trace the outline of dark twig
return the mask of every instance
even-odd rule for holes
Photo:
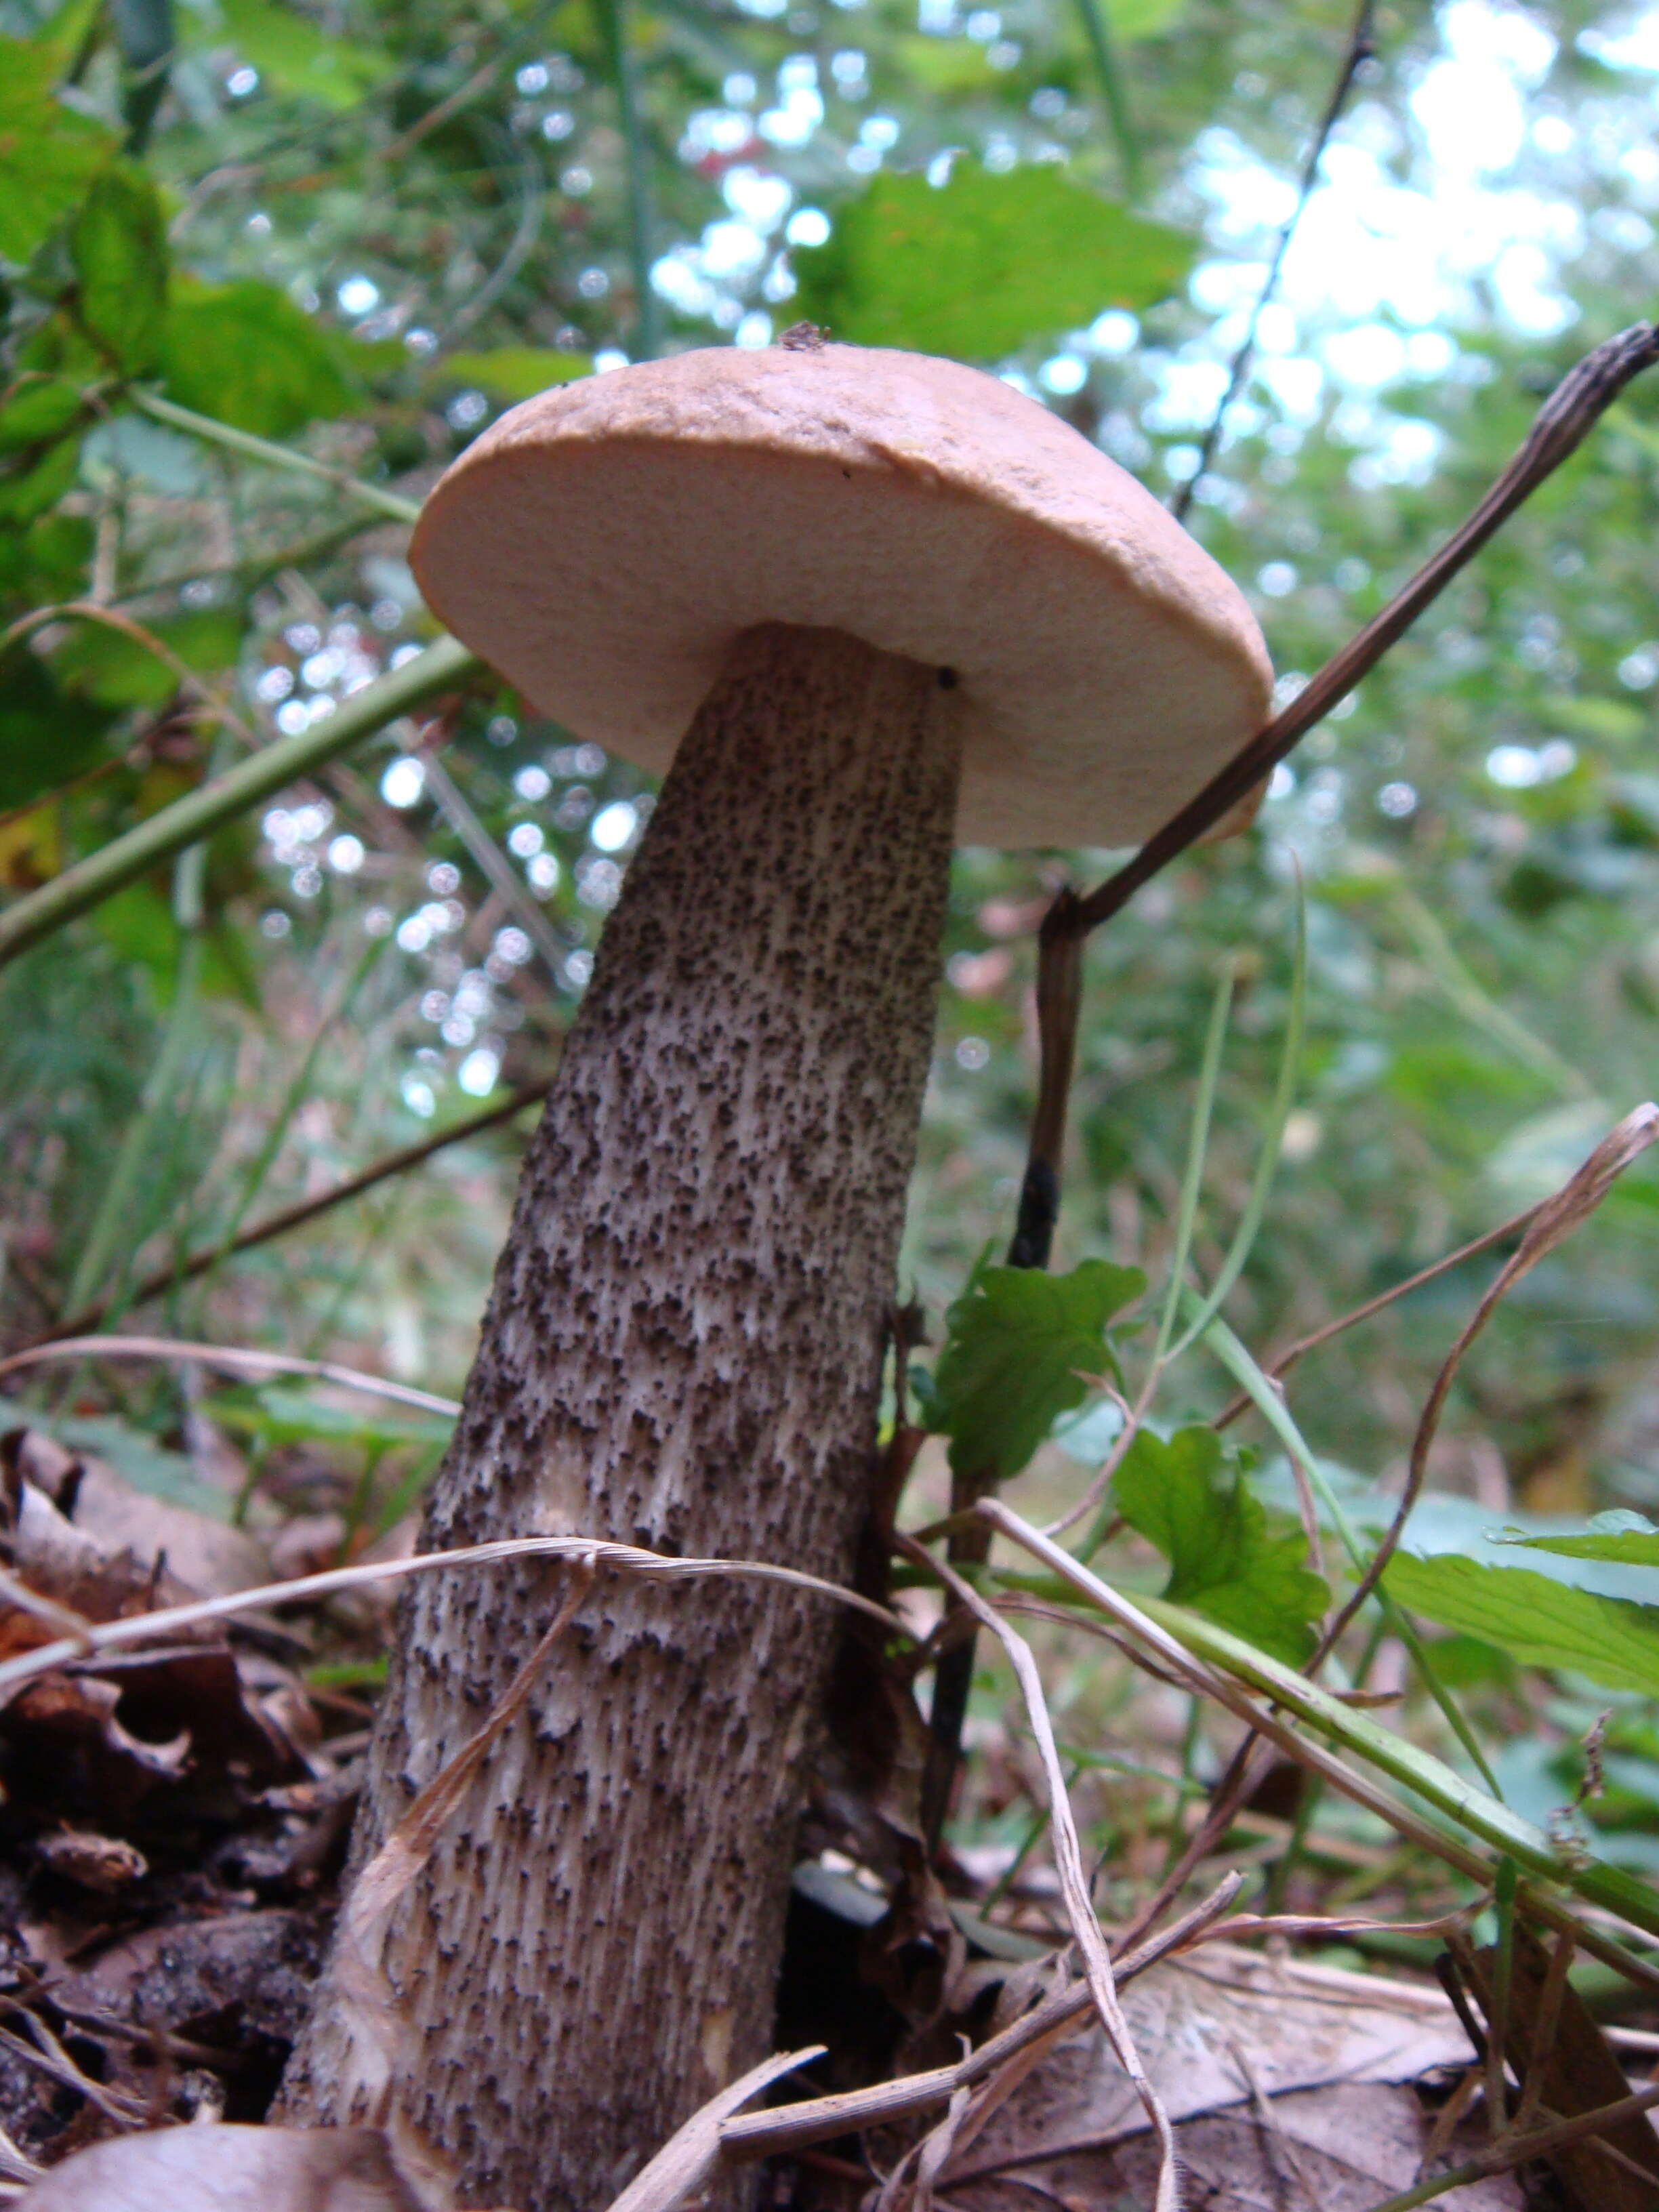
[[[1361,0],[1337,79],[1304,167],[1297,198],[1279,232],[1264,282],[1250,315],[1248,326],[1231,362],[1228,382],[1202,441],[1196,467],[1170,502],[1175,519],[1184,521],[1200,480],[1212,461],[1232,405],[1243,385],[1255,354],[1260,320],[1276,292],[1288,251],[1316,186],[1323,155],[1361,66],[1376,53],[1373,29],[1374,0]]]
[[[1082,932],[1091,931],[1121,910],[1133,896],[1244,798],[1366,675],[1525,500],[1567,459],[1632,380],[1659,361],[1659,325],[1638,324],[1603,343],[1571,368],[1541,409],[1520,450],[1468,520],[1371,622],[1324,666],[1288,706],[1237,755],[1115,875],[1077,903],[1071,926]]]
[[[386,1156],[339,1185],[315,1197],[274,1212],[243,1231],[230,1243],[207,1245],[144,1278],[125,1299],[129,1307],[143,1304],[204,1273],[219,1261],[275,1239],[386,1181],[420,1164],[442,1149],[503,1123],[544,1098],[548,1085],[543,1081],[520,1088],[500,1103],[437,1132],[427,1139]],[[107,1311],[109,1301],[100,1297],[13,1350],[25,1351],[94,1330]]]
[[[1012,1267],[1047,1268],[1057,1215],[1067,1101],[1074,1060],[1081,994],[1081,937],[1073,922],[1079,896],[1069,887],[1058,894],[1039,932],[1036,1001],[1040,1049],[1039,1092],[1031,1129],[1015,1234],[1006,1261]]]
[[[1068,887],[1057,896],[1039,932],[1036,1000],[1040,1060],[1038,1090],[1017,1222],[1006,1263],[1014,1267],[1045,1269],[1048,1265],[1059,1205],[1062,1152],[1080,1008],[1083,939],[1072,922],[1078,896]],[[923,1824],[930,1850],[938,1850],[960,1760],[961,1741],[976,1655],[977,1628],[952,1623],[952,1638],[939,1656],[929,1717],[930,1745],[922,1790]],[[990,1531],[970,1510],[992,1486],[981,1469],[952,1472],[951,1513],[969,1517],[949,1535],[947,1559],[953,1567],[981,1565],[989,1556]]]

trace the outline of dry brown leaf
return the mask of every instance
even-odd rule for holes
[[[432,2212],[401,2176],[382,2132],[370,2128],[306,2130],[211,2123],[139,2134],[93,2146],[64,2161],[13,2202],[23,2212],[155,2212],[164,2205],[168,2212]]]
[[[1276,1961],[1218,1944],[1197,1956],[1155,1967],[1124,1990],[1122,2002],[1139,2052],[1173,2120],[1186,2121],[1229,2107],[1249,2108],[1254,2092],[1237,2060],[1237,2049],[1248,2051],[1254,2079],[1277,2109],[1286,2094],[1334,2085],[1412,2083],[1436,2069],[1467,2063],[1469,2042],[1441,1991]],[[1050,2053],[1016,2091],[942,2185],[949,2195],[962,2172],[1041,2156],[1046,2147],[1125,2141],[1147,2127],[1143,2103],[1097,2029],[1089,2028]]]
[[[1183,2123],[1176,2130],[1178,2149],[1188,2179],[1188,2203],[1207,2212],[1373,2212],[1376,2204],[1415,2185],[1429,2123],[1412,2088],[1376,2084],[1334,2086],[1273,2099],[1270,2130],[1249,2105]],[[1090,2208],[1150,2206],[1155,2174],[1154,2145],[1144,2135],[1104,2159],[1072,2160],[1040,2169],[1045,2183],[1066,2202]],[[1514,2177],[1504,2173],[1450,2191],[1434,2201],[1434,2212],[1521,2212],[1527,2199]],[[1025,2190],[986,2185],[965,2193],[961,2202],[978,2212],[1030,2212],[1037,2201]],[[1454,2156],[1466,2157],[1484,2141],[1484,2129],[1467,2128],[1454,2138]],[[1109,2166],[1116,2192],[1109,2195],[1101,2183]]]

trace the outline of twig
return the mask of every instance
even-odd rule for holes
[[[945,2101],[957,2089],[987,2079],[1010,2059],[1073,2024],[1092,2007],[1094,1996],[1085,1982],[1052,1996],[952,2065],[791,2106],[784,2110],[732,2121],[722,2132],[725,2147],[733,2159],[756,2158],[782,2153],[902,2118]],[[1114,1972],[1120,1985],[1205,1936],[1243,1887],[1243,1877],[1229,1875],[1213,1895],[1162,1934],[1115,1961]]]
[[[451,319],[444,333],[445,343],[450,347],[487,313],[507,289],[535,248],[544,217],[546,201],[545,181],[540,164],[528,149],[520,152],[520,207],[514,234],[500,262],[474,293],[471,295]],[[505,140],[506,134],[492,128],[489,137]]]
[[[1291,1345],[1270,1364],[1264,1364],[1263,1372],[1269,1381],[1278,1382],[1308,1352],[1320,1346],[1493,1246],[1524,1231],[1547,1201],[1541,1201],[1490,1230]],[[1249,1408],[1253,1401],[1247,1392],[1239,1392],[1211,1425],[1218,1430],[1224,1429]]]
[[[1120,911],[1139,890],[1220,820],[1355,687],[1524,501],[1571,455],[1601,416],[1634,378],[1659,361],[1659,325],[1644,323],[1610,337],[1574,366],[1542,407],[1521,448],[1468,518],[1375,618],[1318,672],[1297,696],[1152,836],[1129,863],[1079,902],[1073,926],[1091,931]]]
[[[1567,2118],[1525,2136],[1512,2133],[1454,2170],[1390,2197],[1372,2208],[1372,2212],[1415,2212],[1415,2209],[1456,2189],[1600,2134],[1650,2111],[1659,2101],[1659,2083],[1595,2111]]]
[[[262,1245],[313,1219],[385,1181],[424,1162],[438,1152],[505,1122],[544,1098],[548,1085],[541,1082],[520,1087],[499,1104],[454,1123],[417,1143],[390,1153],[329,1191],[269,1214],[224,1245],[204,1246],[176,1262],[158,1268],[125,1294],[126,1307],[143,1304],[204,1273],[220,1261]],[[100,1297],[17,1347],[19,1352],[92,1331],[107,1311],[110,1301]]]
[[[1170,504],[1176,520],[1185,520],[1200,480],[1214,457],[1229,413],[1243,385],[1255,352],[1261,319],[1277,290],[1288,251],[1316,186],[1323,155],[1361,66],[1376,53],[1373,29],[1374,0],[1361,0],[1335,83],[1304,167],[1297,197],[1279,232],[1263,284],[1250,314],[1246,331],[1233,357],[1226,386],[1202,441],[1197,465]]]
[[[536,1558],[564,1559],[592,1555],[599,1565],[665,1582],[709,1577],[769,1581],[830,1598],[868,1616],[890,1633],[909,1640],[912,1632],[902,1619],[862,1595],[805,1572],[763,1562],[668,1557],[605,1540],[573,1535],[542,1535],[502,1540],[395,1559],[366,1562],[92,1626],[76,1637],[61,1638],[0,1663],[0,1697],[18,1685],[96,1650],[145,1643],[204,1623],[443,1570]]]
[[[1172,2128],[1162,2101],[1143,2067],[1117,1996],[1109,1954],[1096,1915],[1039,1674],[1029,1646],[967,1582],[902,1534],[895,1539],[899,1548],[916,1564],[934,1571],[955,1596],[1000,1640],[1021,1688],[1049,1794],[1054,1857],[1070,1923],[1109,2045],[1130,2080],[1159,2138],[1163,2153],[1155,2212],[1178,2212],[1178,2168]]]
[[[1058,1214],[1066,1124],[1081,1004],[1083,938],[1071,925],[1076,892],[1062,889],[1051,907],[1039,933],[1036,1002],[1040,1061],[1038,1091],[1016,1225],[1006,1264],[1018,1268],[1047,1269]],[[969,1615],[969,1626],[940,1652],[929,1712],[929,1747],[921,1792],[924,1833],[930,1856],[939,1849],[961,1758],[961,1745],[976,1656],[977,1630]],[[946,1558],[956,1567],[981,1565],[988,1554],[988,1532],[970,1510],[989,1486],[981,1469],[952,1468],[951,1506],[957,1522],[950,1534]]]
[[[1006,1262],[1012,1267],[1044,1268],[1048,1265],[1057,1213],[1067,1103],[1074,1061],[1081,996],[1082,939],[1072,923],[1078,894],[1069,888],[1061,890],[1048,910],[1039,932],[1036,1001],[1040,1054],[1039,1097],[1032,1121],[1015,1233]]]
[[[439,1415],[454,1417],[461,1409],[458,1401],[335,1363],[242,1348],[157,1337],[95,1335],[63,1340],[16,1352],[0,1361],[0,1378],[44,1362],[84,1358],[179,1360],[259,1375],[296,1375],[325,1381]]]
[[[1443,1407],[1462,1360],[1508,1291],[1601,1205],[1620,1175],[1659,1138],[1659,1107],[1648,1102],[1623,1118],[1559,1192],[1536,1210],[1516,1249],[1498,1273],[1451,1348],[1431,1389],[1413,1442],[1407,1480],[1393,1520],[1355,1589],[1322,1638],[1321,1652],[1328,1651],[1380,1583],[1422,1489],[1430,1453]]]
[[[526,884],[512,866],[433,748],[424,744],[422,749],[427,780],[441,812],[446,816],[465,848],[535,946],[556,988],[568,984],[568,947],[562,942]]]

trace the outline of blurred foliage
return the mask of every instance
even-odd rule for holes
[[[345,476],[418,497],[506,404],[660,343],[760,343],[804,312],[849,337],[931,344],[999,368],[1166,496],[1191,477],[1343,52],[1346,0],[1107,0],[1112,81],[1074,0],[958,10],[943,0],[641,0],[619,16],[633,96],[620,99],[605,16],[572,0],[399,0],[398,5],[0,0],[0,623],[88,600],[129,627],[51,621],[10,642],[0,667],[0,890],[22,894],[274,732],[301,728],[431,635],[396,526],[353,506]],[[1221,963],[1237,971],[1193,1262],[1212,1281],[1248,1196],[1291,1009],[1297,872],[1308,896],[1308,1036],[1267,1218],[1227,1317],[1263,1357],[1545,1194],[1620,1111],[1652,1091],[1659,1032],[1658,384],[1626,400],[1284,771],[1247,839],[1189,854],[1091,944],[1057,1265],[1163,1273],[1174,1231],[1200,1048]],[[9,1181],[0,1316],[21,1340],[86,1296],[118,1322],[144,1273],[549,1071],[651,799],[648,779],[486,686],[382,738],[0,975],[0,1114]],[[1189,524],[1252,597],[1288,689],[1373,614],[1480,493],[1569,362],[1651,306],[1656,75],[1624,4],[1452,0],[1437,14],[1387,6]],[[1638,1168],[1585,1232],[1534,1272],[1464,1364],[1434,1457],[1435,1485],[1492,1523],[1659,1502],[1659,1177]],[[144,1307],[146,1326],[350,1358],[448,1390],[459,1386],[509,1202],[517,1139],[497,1130]],[[1032,930],[1057,885],[1102,874],[1111,854],[962,854],[906,1271],[928,1309],[1048,1297],[968,1269],[1011,1225],[1035,1080]],[[1302,1431],[1366,1493],[1397,1478],[1424,1388],[1486,1276],[1477,1260],[1309,1358],[1289,1386]],[[1274,1577],[1283,1650],[1302,1652],[1308,1571],[1232,1462],[1188,1441],[1228,1382],[1198,1351],[1178,1366],[1119,1505],[1199,1602],[1182,1529],[1149,1518],[1150,1491],[1184,1497],[1245,1605]],[[85,1367],[27,1387],[28,1402],[182,1447],[196,1419],[179,1376]],[[1481,1638],[1493,1697],[1525,1704],[1491,1647],[1539,1656],[1491,1613],[1413,1589],[1455,1669]],[[1012,1470],[1080,1390],[1071,1355],[1041,1370],[987,1449]],[[933,1416],[955,1437],[972,1395],[945,1354]],[[215,425],[293,445],[320,475],[216,441]],[[135,391],[204,417],[196,434],[143,413]],[[515,899],[479,866],[477,835],[496,843]],[[1109,1300],[1075,1323],[1102,1362]],[[334,1020],[368,942],[386,952]]]

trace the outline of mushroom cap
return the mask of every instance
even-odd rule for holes
[[[665,770],[738,635],[763,622],[838,629],[884,650],[956,672],[964,714],[958,842],[1005,847],[1136,844],[1190,797],[1268,717],[1273,672],[1259,629],[1238,588],[1137,481],[1059,418],[997,378],[949,361],[890,350],[822,345],[698,350],[609,372],[547,392],[507,412],[451,467],[424,506],[410,558],[434,611],[540,711],[647,770]]]

